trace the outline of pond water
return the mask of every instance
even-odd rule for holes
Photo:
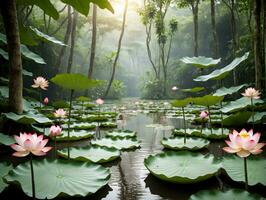
[[[136,113],[133,115],[126,115],[126,122],[125,129],[136,131],[138,139],[141,140],[141,148],[135,150],[122,152],[121,159],[108,164],[103,164],[111,169],[111,178],[108,185],[99,190],[98,192],[93,195],[83,198],[72,198],[70,199],[117,200],[156,200],[163,199],[184,200],[188,199],[190,195],[200,190],[208,189],[231,188],[243,188],[242,184],[235,183],[223,174],[197,184],[187,185],[173,184],[162,181],[151,175],[144,165],[144,159],[149,155],[158,153],[163,151],[163,148],[160,142],[163,137],[169,137],[171,134],[171,130],[166,130],[148,126],[146,125],[157,124],[167,125],[177,128],[183,128],[183,121],[179,119],[171,119],[165,117],[165,113],[161,112],[162,113],[143,114],[145,113]],[[0,196],[0,200],[13,199],[29,199],[19,188],[13,186],[7,188]],[[220,147],[224,144],[223,140],[218,142],[212,142],[208,149],[200,151],[204,154],[211,153],[218,157],[222,156],[224,154]],[[252,192],[260,193],[261,195],[266,196],[266,194],[262,187],[253,187]],[[77,143],[77,145],[82,146],[88,145],[89,141],[88,140]],[[61,200],[65,198],[57,198]]]

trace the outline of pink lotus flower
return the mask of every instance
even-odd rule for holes
[[[172,89],[172,91],[175,91],[179,89],[175,86],[173,86]]]
[[[51,137],[55,137],[60,135],[62,131],[62,128],[60,126],[56,126],[54,125],[50,127],[50,135]]]
[[[253,131],[252,128],[248,133],[245,129],[242,129],[239,133],[235,130],[234,129],[233,134],[229,134],[230,141],[224,141],[227,143],[228,147],[224,147],[223,150],[229,153],[235,153],[240,157],[246,157],[250,155],[251,154],[258,154],[262,152],[262,150],[261,148],[266,144],[264,143],[258,143],[260,138],[261,133],[257,133],[253,135]]]
[[[258,96],[262,93],[258,92],[260,91],[253,88],[249,87],[251,88],[247,88],[244,93],[242,93],[243,96],[253,99],[260,99],[260,96]]]
[[[54,112],[54,116],[58,118],[65,118],[66,116],[66,111],[65,110],[60,108],[61,109],[59,109]]]
[[[207,111],[201,111],[200,116],[201,119],[203,120],[207,118],[209,114],[208,113]]]
[[[16,134],[14,137],[17,143],[18,144],[14,144],[10,145],[16,152],[12,154],[13,156],[20,157],[24,157],[30,154],[31,153],[37,156],[42,156],[47,155],[45,154],[53,148],[51,147],[45,147],[48,141],[48,139],[43,139],[43,135],[41,135],[37,136],[36,132],[35,134],[20,133],[20,136],[16,136]]]
[[[48,81],[44,78],[40,76],[35,79],[34,80],[34,84],[31,86],[34,88],[40,88],[44,90],[47,90],[48,85],[49,85]]]
[[[46,106],[49,102],[49,101],[48,97],[45,97],[43,101],[45,105],[46,103]]]
[[[99,98],[95,101],[97,103],[95,104],[102,105],[104,102],[105,101]]]

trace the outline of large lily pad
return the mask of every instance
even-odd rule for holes
[[[230,132],[228,129],[224,129],[222,135],[222,129],[212,129],[212,133],[210,129],[204,128],[201,134],[201,130],[199,129],[186,129],[187,136],[188,135],[193,136],[200,137],[208,139],[226,139]],[[185,130],[183,129],[175,129],[173,132],[174,135],[178,135],[183,136],[185,135]]]
[[[90,142],[94,145],[103,146],[111,148],[115,148],[121,150],[125,150],[132,149],[140,147],[140,141],[139,141],[135,138],[125,138],[121,139],[115,138],[101,138],[103,139],[93,140]]]
[[[256,112],[254,115],[254,122],[256,123],[257,123],[261,122],[262,119],[266,117],[266,112]],[[248,121],[250,123],[252,123],[253,121],[252,116],[251,116]]]
[[[2,133],[0,133],[0,144],[9,145],[14,144],[15,143],[15,139],[12,137],[8,135],[6,135]]]
[[[101,81],[89,79],[85,76],[80,74],[58,74],[50,80],[52,82],[61,87],[65,89],[74,90],[83,90],[91,88],[99,85],[100,83],[101,85]]]
[[[96,128],[96,124],[94,123],[87,122],[83,122],[79,123],[75,122],[70,125],[70,129],[79,130],[90,130]],[[69,125],[65,124],[61,126],[65,129],[69,128],[68,127],[68,126]]]
[[[106,133],[106,135],[107,137],[118,138],[132,137],[132,138],[136,137],[136,133],[135,131],[125,130],[112,130],[114,131],[110,131]]]
[[[85,147],[71,147],[70,150],[70,158],[76,160],[83,161],[87,162],[88,161],[96,163],[103,163],[112,161],[120,157],[120,151],[114,148],[110,148],[97,146],[89,146]],[[67,158],[68,157],[67,153],[68,155],[67,149],[64,149],[60,151],[59,150],[58,154],[63,157]]]
[[[42,124],[48,124],[52,123],[52,121],[41,114],[28,113],[24,114],[18,115],[14,113],[10,112],[11,113],[3,113],[2,115],[9,119],[18,123],[24,124],[28,124],[37,123],[35,122]]]
[[[222,96],[218,96],[206,95],[202,97],[197,97],[193,99],[193,103],[197,104],[195,105],[207,106],[211,106],[216,104],[223,100],[224,97]]]
[[[8,174],[8,173],[12,168],[12,166],[5,163],[0,163],[0,170],[1,168],[0,173],[0,193],[9,185],[5,183],[2,178],[6,175]]]
[[[215,59],[207,57],[201,56],[197,56],[199,57],[184,57],[181,59],[179,60],[186,64],[190,64],[196,67],[201,68],[206,68],[217,65],[221,60],[221,58],[217,59]]]
[[[251,105],[251,103],[250,99],[246,98],[247,97],[243,97],[241,98],[230,102],[222,108],[221,109],[222,112],[225,113],[233,112],[246,107],[250,105]],[[256,104],[263,103],[263,100],[258,99],[254,99],[253,101],[254,105]]]
[[[213,95],[214,96],[221,96],[230,95],[238,91],[242,88],[248,85],[246,84],[242,84],[242,85],[230,87],[230,88],[223,87],[217,90],[216,91]]]
[[[213,72],[207,75],[203,75],[198,77],[192,80],[197,81],[206,81],[214,79],[215,80],[219,80],[225,78],[229,73],[231,71],[239,65],[240,63],[248,58],[249,53],[247,51],[242,57],[238,57],[233,60],[230,64],[223,68],[214,70]]]
[[[229,116],[223,119],[223,124],[226,126],[242,126],[246,124],[251,117],[252,113],[253,112],[244,111],[243,112],[239,112],[232,114]]]
[[[35,177],[35,182],[36,198],[41,199],[52,199],[58,196],[86,196],[92,194],[96,192],[102,187],[107,184],[110,177],[110,173],[108,169],[96,164],[87,162],[71,162],[59,159],[60,160],[47,160],[45,159],[41,161],[33,161],[33,165]],[[31,180],[30,163],[26,161],[26,163],[21,164],[9,172],[10,173],[4,178],[9,183],[21,184],[20,185],[25,194],[32,196]]]
[[[164,138],[161,142],[162,145],[166,148],[176,150],[198,150],[204,148],[208,146],[210,142],[206,139],[195,137],[190,137],[186,138],[186,143],[184,143],[184,138],[182,137],[176,137],[172,138]]]
[[[196,193],[191,196],[190,196],[189,200],[241,200],[263,200],[263,198],[256,194],[252,194],[244,190],[236,189],[231,189],[224,192],[219,190],[203,190]]]
[[[265,171],[266,167],[266,162],[265,158],[261,158],[249,157],[247,159],[248,182],[248,184],[252,186],[254,185],[261,184],[265,186],[266,186],[266,175]],[[232,157],[227,157],[223,158],[222,165],[222,166],[225,170],[232,180],[239,182],[245,182],[244,165],[244,159],[236,156],[230,156]]]
[[[162,180],[175,183],[188,184],[199,182],[210,178],[215,175],[218,171],[221,165],[214,162],[214,157],[211,155],[205,156],[199,153],[192,152],[186,151],[171,151],[162,153],[155,155],[151,155],[143,161],[146,167],[153,175]]]
[[[188,105],[188,104],[193,102],[193,98],[185,98],[187,99],[182,99],[176,100],[172,102],[171,103],[172,106],[175,107],[184,107]]]
[[[184,89],[180,90],[183,92],[187,92],[194,93],[199,92],[205,90],[205,88],[203,87],[193,87],[195,88]]]

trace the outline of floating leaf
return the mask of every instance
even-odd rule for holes
[[[118,138],[132,137],[136,137],[136,132],[128,130],[112,130],[114,131],[110,131],[106,133],[106,135],[107,137]]]
[[[266,186],[266,176],[265,172],[266,166],[266,162],[265,158],[262,158],[248,157],[247,160],[248,184],[252,186],[259,184],[259,183],[265,186]],[[222,166],[230,177],[232,179],[235,181],[240,182],[245,182],[244,163],[244,159],[236,156],[233,156],[224,158],[223,157]]]
[[[0,163],[0,170],[1,168],[0,173],[0,193],[9,185],[5,183],[2,178],[6,175],[8,174],[8,173],[12,168],[12,166],[5,163]]]
[[[193,99],[193,103],[197,105],[206,106],[212,106],[222,101],[224,97],[222,95],[221,97],[219,96],[206,95],[202,97],[197,97]]]
[[[214,96],[221,96],[230,95],[237,92],[238,91],[242,88],[248,85],[249,84],[242,84],[242,85],[230,87],[230,88],[223,87],[217,90],[216,91],[213,95]]]
[[[44,159],[40,161],[33,161],[33,165],[35,178],[36,199],[52,199],[58,196],[86,196],[92,194],[96,192],[102,187],[107,184],[110,177],[110,171],[101,166],[93,163],[85,162],[87,163],[74,161],[70,162],[65,160],[60,159],[56,160],[48,160]],[[17,166],[17,167],[10,171],[8,175],[3,178],[9,183],[19,184],[26,195],[32,196],[31,176],[30,167],[30,163],[26,162]]]
[[[51,124],[52,122],[51,120],[40,114],[29,113],[25,114],[18,115],[14,113],[10,112],[8,113],[2,113],[2,115],[8,119],[9,119],[18,123],[24,124],[28,124],[37,123],[35,122],[42,124]]]
[[[196,67],[201,68],[206,68],[217,65],[221,60],[221,58],[217,59],[210,58],[202,56],[197,56],[199,57],[184,57],[181,59],[180,59],[183,63],[188,64],[190,64]]]
[[[218,69],[207,75],[203,75],[198,77],[192,80],[197,81],[206,81],[214,79],[215,80],[219,80],[225,78],[229,73],[231,71],[239,65],[240,63],[248,58],[249,53],[247,52],[241,57],[235,58],[230,64],[223,68],[219,69]]]
[[[203,87],[193,87],[195,88],[185,89],[180,90],[184,92],[189,92],[193,93],[198,92],[205,90],[205,88]]]
[[[87,97],[83,96],[79,96],[81,97],[76,98],[77,101],[82,102],[90,101],[91,99]]]
[[[171,105],[174,107],[184,107],[193,102],[193,98],[187,98],[185,99],[175,100],[171,102]]]
[[[162,145],[166,148],[174,150],[198,150],[204,148],[208,146],[210,142],[208,140],[200,138],[194,137],[189,137],[186,139],[186,143],[184,143],[184,138],[182,137],[175,137],[173,138],[164,138],[161,142]]]
[[[229,135],[230,131],[229,129],[224,129],[223,134],[222,133],[222,129],[212,129],[212,133],[211,130],[206,128],[202,130],[202,134],[200,129],[186,129],[186,131],[187,135],[199,137],[210,139],[225,139]],[[173,132],[174,135],[180,136],[184,136],[185,134],[185,130],[183,129],[175,129]]]
[[[245,125],[251,116],[252,114],[252,112],[244,111],[243,112],[239,112],[232,114],[229,116],[223,119],[223,124],[226,126],[241,126]]]
[[[256,123],[262,122],[260,121],[266,116],[266,112],[256,112],[254,115],[254,122]],[[248,121],[250,123],[252,123],[253,121],[252,116],[251,116]]]
[[[251,194],[244,190],[236,189],[231,189],[226,191],[214,190],[203,190],[196,193],[191,196],[190,196],[189,200],[229,200],[263,200],[263,198],[256,194]]]
[[[85,76],[80,74],[58,74],[50,80],[52,81],[52,82],[61,87],[65,89],[74,90],[83,90],[95,87],[102,83],[100,82],[102,81],[89,79]]]
[[[114,148],[101,147],[97,146],[88,146],[86,147],[71,147],[70,150],[70,158],[76,160],[87,162],[101,163],[110,162],[120,157],[120,151]],[[60,156],[67,158],[67,149],[64,149],[58,152]]]
[[[251,105],[251,103],[250,99],[246,98],[247,97],[243,97],[241,98],[230,102],[222,108],[221,109],[222,112],[225,113],[233,112],[246,107],[250,105]],[[263,103],[263,100],[258,99],[254,99],[253,101],[254,105],[256,104]]]
[[[79,123],[75,122],[71,124],[70,125],[70,129],[81,130],[89,130],[94,129],[96,128],[96,124],[94,123],[87,122],[83,122]],[[66,129],[69,127],[67,126],[69,125],[66,124],[62,125],[63,130],[64,129]]]
[[[216,174],[221,166],[219,163],[215,163],[212,155],[205,156],[199,153],[192,152],[186,151],[170,151],[154,155],[150,155],[147,159],[146,157],[144,161],[145,166],[153,175],[162,180],[175,183],[186,184],[196,183],[202,181],[206,180],[210,178]]]
[[[115,148],[121,150],[134,149],[140,147],[140,141],[134,138],[125,138],[121,139],[115,138],[101,138],[103,139],[93,140],[92,139],[91,144],[95,145],[108,147],[111,148]]]
[[[1,133],[0,134],[0,144],[9,145],[16,143],[14,137],[12,137],[8,135]]]
[[[70,131],[70,136],[68,139],[68,135],[67,131],[62,131],[62,134],[55,139],[58,141],[73,141],[85,139],[90,138],[92,138],[95,134],[96,133],[84,130],[76,131],[77,130],[74,130]],[[52,140],[54,139],[53,137]]]
[[[8,60],[9,58],[8,53],[1,48],[0,49],[0,54],[4,59]]]

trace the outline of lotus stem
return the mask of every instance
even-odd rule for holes
[[[204,123],[202,119],[201,124],[201,129],[200,132],[202,136],[203,127]]]
[[[209,120],[211,133],[212,135],[212,121],[211,117],[210,108],[211,107],[207,106],[209,115]]]
[[[30,159],[31,176],[32,190],[32,196],[33,200],[35,200],[36,199],[35,188],[34,176],[33,161],[33,157],[31,154]]]
[[[82,101],[82,109],[81,107],[82,117],[83,115],[83,111],[84,101]]]
[[[98,132],[99,140],[101,138],[100,127],[100,122],[98,120]]]
[[[55,160],[57,157],[57,145],[56,136],[54,136],[54,148],[55,156]]]
[[[220,112],[221,118],[221,122],[222,136],[224,131],[223,128],[224,130],[223,121],[223,114],[221,110]],[[222,101],[220,101],[220,107],[222,110],[223,106]]]
[[[72,105],[72,101],[74,90],[71,90],[70,99],[69,113],[68,118],[68,159],[70,159],[70,140],[69,142],[70,134],[70,129],[71,115]]]
[[[42,107],[42,93],[40,88],[39,90],[39,94],[40,106],[40,110]]]
[[[252,112],[252,123],[253,129],[254,131],[254,126],[255,122],[254,117],[254,109],[253,98],[251,98],[251,102]]]
[[[187,135],[186,130],[186,123],[185,116],[184,107],[182,107],[183,119],[184,127],[185,133],[184,140],[184,144],[186,144],[186,139]]]
[[[248,174],[247,169],[247,157],[244,157],[244,165],[245,179],[245,189],[248,190],[248,175],[247,172]]]

